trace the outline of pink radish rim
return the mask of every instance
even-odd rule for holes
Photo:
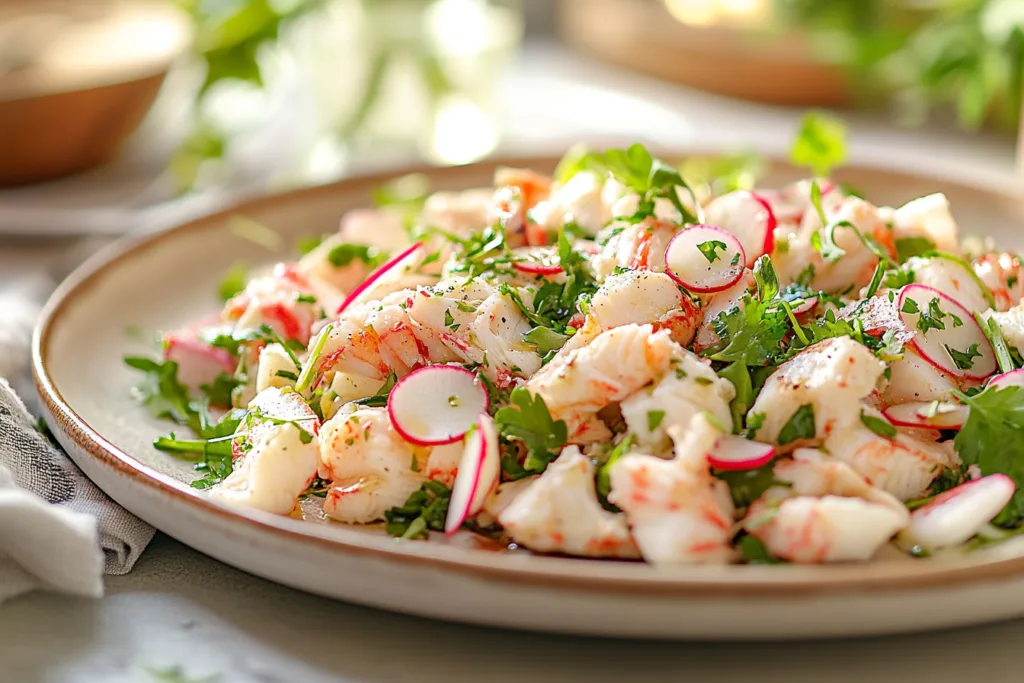
[[[459,515],[458,524],[450,524],[446,518],[445,534],[449,536],[454,535],[462,526],[466,519],[475,514],[473,510],[473,502],[476,498],[480,485],[485,462],[490,444],[484,429],[485,422],[491,422],[490,426],[493,430],[493,420],[485,411],[479,417],[475,425],[480,436],[480,446],[477,461],[477,468],[472,487],[467,498],[467,504]],[[501,474],[499,466],[498,477],[499,482]]]
[[[926,428],[944,430],[954,430],[963,428],[964,421],[960,421],[958,424],[942,425],[932,423],[929,421],[938,418],[943,414],[938,414],[933,418],[928,418],[915,414],[919,421],[913,422],[900,418],[893,414],[892,409],[904,404],[898,404],[885,408],[882,412],[884,417],[892,424],[896,426],[909,427]]]
[[[423,242],[416,242],[398,255],[386,262],[370,275],[345,298],[336,311],[336,315],[340,315],[345,309],[367,289],[375,283],[383,274],[391,270],[401,262],[423,246]]]
[[[964,490],[975,486],[982,482],[986,482],[990,486],[995,480],[1004,481],[1010,485],[1011,489],[1011,500],[1013,494],[1016,490],[1016,484],[1011,477],[1002,473],[993,473],[980,478],[967,481],[938,495],[926,504],[916,510],[913,511],[912,516],[920,517],[925,516],[931,512],[963,494]]]
[[[400,426],[400,421],[396,421],[393,411],[392,397],[401,384],[420,373],[428,371],[458,371],[472,377],[475,384],[484,397],[483,413],[488,412],[490,405],[490,397],[486,389],[478,382],[476,373],[459,366],[451,365],[429,365],[413,371],[397,382],[389,394],[387,404],[387,412],[390,423],[395,430],[406,441],[415,445],[426,446],[438,446],[454,443],[462,439],[472,426],[459,434],[438,440],[431,439],[427,440],[412,435]]]
[[[984,374],[972,373],[968,370],[959,369],[955,365],[952,369],[941,365],[930,357],[920,346],[917,342],[918,336],[922,334],[919,330],[910,328],[902,318],[903,314],[902,309],[908,292],[915,290],[927,291],[944,302],[952,305],[960,312],[964,325],[971,325],[979,331],[980,339],[987,345],[990,352],[994,355],[994,351],[989,341],[974,318],[972,313],[961,304],[951,297],[930,286],[918,284],[909,284],[902,288],[896,302],[896,311],[905,327],[913,332],[913,338],[908,342],[922,359],[934,367],[944,373],[951,376],[979,380],[989,377],[992,373]]]
[[[531,274],[550,275],[555,275],[564,272],[563,267],[559,264],[544,263],[539,261],[521,260],[516,260],[512,262],[513,268],[522,272]]]
[[[765,453],[757,457],[744,460],[726,460],[715,457],[714,452],[708,453],[707,457],[709,465],[721,471],[741,471],[755,469],[764,465],[773,460],[776,455],[776,451],[774,447],[770,445],[751,441],[765,448]]]
[[[695,293],[716,293],[727,289],[735,284],[741,279],[746,268],[746,256],[741,242],[735,235],[717,226],[701,224],[695,224],[680,231],[669,241],[664,254],[666,265],[666,273],[679,285]],[[689,231],[696,229],[707,230],[719,233],[730,243],[734,246],[740,257],[738,263],[735,267],[735,277],[723,284],[710,287],[700,287],[695,285],[687,284],[682,278],[678,276],[668,264],[668,256],[676,240]]]
[[[766,210],[768,217],[766,224],[766,232],[762,248],[762,253],[770,255],[774,249],[774,232],[778,225],[776,217],[768,200],[753,190],[748,190],[749,194]]]
[[[986,387],[1006,387],[1017,386],[1024,387],[1024,367],[995,375],[987,382]]]

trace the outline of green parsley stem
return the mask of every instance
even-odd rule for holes
[[[302,393],[309,387],[315,374],[316,365],[327,341],[329,335],[334,329],[333,324],[328,324],[322,330],[313,348],[302,367],[295,388],[297,392]]]
[[[1011,355],[998,323],[993,319],[986,319],[980,312],[974,312],[973,315],[976,321],[980,326],[991,344],[996,355],[998,365],[1001,372],[1004,373],[1014,370],[1015,366]]]

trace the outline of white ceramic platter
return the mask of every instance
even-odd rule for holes
[[[638,563],[580,560],[485,548],[468,535],[449,542],[401,542],[380,531],[231,510],[213,505],[189,485],[191,466],[153,449],[150,442],[170,426],[152,419],[129,396],[135,376],[121,362],[122,356],[152,350],[125,333],[135,327],[147,334],[181,324],[217,309],[216,285],[228,266],[238,261],[261,263],[281,257],[233,234],[229,223],[238,213],[274,228],[288,247],[300,236],[334,231],[343,211],[368,203],[370,190],[385,178],[369,177],[263,199],[143,239],[124,241],[83,266],[66,281],[50,301],[38,327],[34,345],[34,373],[51,428],[81,469],[117,502],[166,533],[211,556],[259,576],[322,595],[417,615],[507,627],[626,637],[718,639],[775,639],[876,634],[948,627],[1024,615],[1024,542],[1010,542],[957,557],[922,560],[893,558],[862,565],[818,566],[748,566],[657,568]],[[994,192],[921,177],[867,169],[849,169],[838,176],[876,202],[896,204],[929,192],[946,191],[964,231],[989,234],[1007,246],[1024,247],[1024,215],[1019,202]],[[487,184],[497,163],[427,171],[436,189],[455,189]],[[795,178],[793,171],[777,166],[765,186]],[[524,159],[513,163],[551,169],[553,159]]]

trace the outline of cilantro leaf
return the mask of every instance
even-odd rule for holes
[[[335,267],[345,267],[357,260],[372,268],[386,260],[388,254],[380,252],[376,247],[349,243],[341,243],[332,247],[328,252],[326,257],[329,263]]]
[[[248,267],[240,263],[236,263],[227,270],[220,283],[218,289],[219,296],[225,302],[242,292],[246,286],[249,273]]]
[[[752,535],[748,534],[741,537],[736,545],[747,564],[779,564],[784,562],[771,554],[759,539]]]
[[[728,484],[733,501],[736,507],[741,508],[748,507],[753,501],[762,496],[767,489],[773,486],[786,484],[775,479],[773,473],[773,463],[769,463],[758,468],[747,470],[714,471],[715,476]]]
[[[602,153],[590,153],[581,162],[582,167],[601,173],[608,174],[627,187],[640,195],[639,207],[635,219],[639,219],[653,214],[655,198],[662,198],[670,201],[683,218],[684,223],[702,223],[702,212],[694,191],[682,177],[678,171],[662,161],[652,156],[646,148],[639,144],[634,144],[626,149],[609,149]],[[692,211],[681,202],[677,190],[680,186],[688,191],[693,199],[696,212]]]
[[[702,253],[709,263],[712,263],[721,258],[717,253],[718,250],[724,250],[728,249],[728,245],[722,241],[716,240],[710,240],[698,244],[697,249]]]
[[[894,239],[897,252],[897,260],[902,263],[915,256],[920,256],[935,250],[936,246],[931,240],[925,237],[907,237]]]
[[[559,350],[568,340],[570,336],[559,333],[548,327],[539,326],[533,328],[523,336],[523,340],[528,344],[535,347],[541,356],[545,356],[550,352]]]
[[[785,445],[801,439],[813,439],[816,433],[814,409],[812,404],[805,404],[797,409],[780,431],[777,439],[778,445]]]
[[[568,436],[566,423],[561,420],[553,420],[542,397],[531,395],[527,389],[521,387],[513,390],[510,395],[510,405],[499,408],[494,415],[495,423],[500,435],[508,439],[524,443],[528,452],[523,467],[529,472],[541,472],[555,458],[565,444]]]
[[[954,440],[954,446],[965,466],[978,465],[983,475],[1002,473],[1012,478],[1017,485],[1016,493],[1011,501],[996,520],[997,524],[1003,525],[1012,524],[1024,516],[1024,442],[1019,435],[1024,428],[1024,387],[1011,386],[1003,387],[996,386],[987,388],[971,396],[958,392],[958,398],[969,407],[968,419]]]
[[[610,476],[610,471],[612,467],[623,455],[627,453],[633,444],[634,440],[634,436],[628,436],[615,446],[607,460],[598,467],[595,478],[595,486],[598,497],[604,507],[613,511],[618,511],[617,507],[606,501],[611,489]]]
[[[979,343],[972,343],[966,351],[960,351],[947,345],[943,345],[950,357],[954,362],[957,368],[963,370],[967,370],[972,368],[974,364],[974,359],[982,355],[979,350]]]
[[[144,378],[134,387],[133,392],[136,399],[150,410],[154,417],[170,419],[199,431],[200,423],[198,411],[189,398],[188,389],[177,380],[178,363],[169,360],[161,362],[142,357],[124,357],[125,364],[144,373]]]
[[[862,410],[860,417],[862,423],[876,434],[885,438],[890,439],[894,438],[897,434],[896,428],[887,420],[867,413]]]
[[[387,534],[404,539],[426,539],[429,535],[429,531],[443,531],[451,497],[451,490],[439,481],[428,480],[416,491],[411,494],[403,505],[385,511],[386,528]]]
[[[730,404],[730,410],[733,420],[734,432],[739,433],[744,423],[744,417],[753,404],[755,397],[748,367],[743,361],[731,363],[717,372],[719,376],[730,381],[735,389],[735,395]]]
[[[846,142],[846,127],[841,120],[820,111],[809,111],[803,117],[796,137],[790,149],[789,157],[794,165],[809,167],[816,175],[827,176],[832,170],[845,162],[847,157]]]
[[[208,384],[201,384],[199,388],[207,397],[210,404],[217,406],[231,406],[231,394],[235,388],[244,382],[240,379],[224,372],[220,372],[212,383]]]

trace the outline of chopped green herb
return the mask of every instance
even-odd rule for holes
[[[443,531],[451,496],[451,490],[442,483],[428,479],[417,491],[413,492],[402,506],[389,509],[385,513],[387,534],[404,539],[427,539],[430,531]]]
[[[948,345],[943,346],[957,367],[962,370],[967,370],[972,368],[974,364],[974,359],[982,355],[979,349],[979,343],[972,343],[966,351],[960,351],[952,348]]]
[[[863,424],[876,434],[885,438],[890,439],[894,438],[897,434],[897,430],[888,420],[869,414],[862,410],[860,417]]]
[[[218,288],[218,292],[221,299],[225,302],[244,291],[249,275],[249,270],[247,266],[240,263],[236,263],[229,268],[223,277]]]
[[[568,438],[567,425],[563,420],[553,420],[542,397],[531,395],[527,389],[519,387],[513,390],[510,395],[510,405],[504,406],[497,410],[494,417],[496,426],[500,434],[505,438],[523,443],[528,451],[523,467],[530,472],[542,472],[557,455]]]
[[[840,120],[821,111],[809,111],[803,117],[796,137],[790,149],[789,156],[794,165],[809,167],[817,176],[826,176],[834,169],[846,161],[846,127]]]
[[[897,258],[900,263],[906,262],[909,258],[922,255],[934,251],[936,245],[929,239],[925,237],[908,237],[894,239],[897,252]]]
[[[739,508],[746,508],[755,500],[761,497],[767,489],[773,486],[786,484],[775,479],[773,473],[773,464],[769,463],[761,467],[748,470],[720,471],[714,471],[715,476],[728,484],[735,506]]]
[[[797,409],[780,431],[777,441],[779,445],[785,445],[803,439],[814,439],[816,432],[814,410],[812,405],[806,404]]]
[[[311,294],[298,294],[296,297],[296,303],[308,303],[313,304],[317,303],[317,297]]]
[[[771,554],[759,539],[752,535],[748,534],[743,536],[737,543],[737,547],[740,551],[745,562],[749,564],[778,564],[784,562]]]
[[[378,265],[386,259],[386,255],[381,253],[376,247],[349,243],[341,243],[331,248],[327,255],[327,259],[334,267],[346,267],[354,261],[359,261],[371,267]]]
[[[662,422],[665,416],[665,410],[653,410],[647,412],[647,427],[649,432],[654,432]]]
[[[990,386],[973,395],[958,392],[957,397],[969,407],[968,418],[954,440],[954,447],[965,466],[978,465],[983,475],[1002,473],[1012,478],[1017,485],[1016,493],[1011,501],[995,520],[998,525],[1007,526],[1017,522],[1024,514],[1024,441],[1019,437],[1024,427],[1024,387],[1012,386]]]
[[[716,240],[711,240],[697,244],[697,249],[702,253],[709,263],[713,263],[721,257],[717,253],[718,249],[724,251],[728,249],[728,245],[722,241]],[[736,259],[738,263],[739,254],[737,252]]]

